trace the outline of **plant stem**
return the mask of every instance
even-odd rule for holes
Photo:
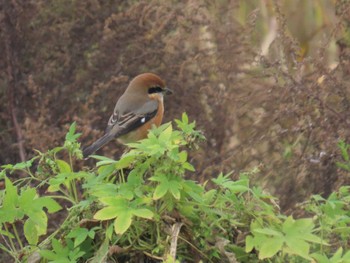
[[[17,228],[16,227],[14,223],[11,224],[15,235],[18,243],[19,243],[21,249],[23,249],[23,244],[18,234]]]
[[[11,237],[8,237],[10,243],[11,249],[13,252],[17,251],[15,246],[13,242]],[[8,228],[6,223],[3,224],[7,233],[11,233],[10,232]]]

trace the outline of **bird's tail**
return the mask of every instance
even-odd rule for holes
[[[114,138],[114,135],[112,134],[107,133],[96,141],[91,145],[83,149],[83,157],[86,158],[90,155],[92,154],[103,146]]]

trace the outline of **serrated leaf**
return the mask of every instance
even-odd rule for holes
[[[172,125],[169,125],[166,129],[162,131],[159,137],[160,142],[168,142],[170,139],[172,134],[173,128],[172,130]]]
[[[189,119],[188,121],[188,115],[184,112],[182,115],[182,122],[186,124],[188,124]]]
[[[60,173],[70,173],[72,172],[71,168],[69,164],[63,160],[56,160],[56,163],[59,169]]]

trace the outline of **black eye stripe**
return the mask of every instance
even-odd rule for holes
[[[156,87],[152,87],[148,89],[148,92],[149,94],[158,93],[162,92],[163,90],[161,87],[157,86]]]

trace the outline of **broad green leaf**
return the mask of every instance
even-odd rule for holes
[[[246,246],[245,250],[247,253],[251,252],[255,245],[254,244],[254,238],[252,236],[248,235],[246,238]]]
[[[172,125],[170,125],[164,130],[163,130],[159,137],[159,140],[162,142],[168,142],[170,140],[172,133]]]
[[[317,263],[332,263],[327,257],[327,256],[320,254],[316,253],[312,253],[314,254],[311,254],[311,257],[316,260]]]
[[[309,233],[305,233],[302,235],[302,239],[303,239],[310,242],[315,243],[321,244],[324,245],[330,245],[325,241],[321,239],[323,238],[321,238],[316,235]]]
[[[333,260],[331,261],[338,262],[340,261],[342,257],[343,251],[342,247],[339,247],[337,251],[336,251],[331,259]]]
[[[96,213],[95,214],[93,218],[99,220],[107,220],[115,218],[120,215],[123,211],[124,209],[119,207],[111,206],[103,208]]]
[[[148,209],[140,208],[141,209],[136,209],[132,211],[133,215],[137,216],[138,217],[149,219],[152,219],[153,217],[153,213],[152,211]]]
[[[265,240],[265,241],[261,246],[259,252],[259,259],[263,259],[272,257],[273,256],[279,251],[281,250],[283,245],[284,239],[283,237],[273,237],[275,238],[270,238]]]
[[[115,169],[121,170],[122,169],[128,168],[130,165],[131,164],[135,161],[136,157],[136,156],[129,155],[127,156],[123,156],[120,160],[115,163]]]
[[[344,255],[342,259],[343,259],[344,262],[350,262],[350,251],[347,251]]]
[[[48,221],[46,213],[42,210],[38,210],[40,211],[28,211],[28,215],[30,219],[34,223],[35,223],[37,231],[39,236],[42,235],[46,234],[47,230],[47,221]]]
[[[28,219],[24,224],[23,230],[24,228],[24,234],[27,240],[30,245],[37,245],[39,237],[38,232],[36,226],[36,224],[30,219]]]
[[[28,188],[24,190],[23,190],[21,194],[18,199],[18,204],[24,211],[33,210],[40,210],[43,208],[35,202],[37,199],[35,199],[37,194],[35,189],[33,188]]]
[[[298,255],[307,259],[310,259],[309,252],[310,246],[307,242],[303,240],[298,238],[294,238],[286,236],[285,239],[286,244],[291,253]]]
[[[111,164],[99,166],[98,171],[98,175],[101,180],[114,173],[115,171],[115,164],[113,163]]]
[[[17,189],[8,178],[9,177],[5,177],[5,194],[4,199],[2,205],[4,209],[10,208],[14,208],[18,203],[18,198]]]
[[[70,173],[72,172],[71,168],[69,164],[63,160],[56,160],[56,163],[59,169],[60,173]]]
[[[48,213],[54,213],[62,209],[62,208],[55,200],[50,197],[41,197],[35,200],[36,205],[38,205],[42,207],[46,207],[48,211]]]
[[[53,238],[51,243],[52,245],[53,250],[57,253],[62,254],[66,254],[64,248],[61,244],[57,239]]]
[[[162,183],[158,185],[155,190],[153,195],[153,199],[156,200],[157,200],[163,197],[168,191],[168,184],[166,183]]]
[[[282,237],[283,235],[282,233],[272,229],[266,228],[258,228],[253,230],[253,233],[257,233],[271,236]]]
[[[195,170],[195,169],[190,163],[186,162],[184,163],[182,164],[184,165],[182,165],[184,169],[194,172]]]
[[[85,241],[89,233],[89,230],[85,228],[77,228],[75,229],[66,236],[69,238],[73,238],[74,240],[74,247],[76,247],[78,246]]]
[[[99,201],[103,204],[115,207],[127,207],[127,200],[122,197],[118,196],[113,196],[115,197],[104,197],[99,199]]]
[[[171,193],[175,199],[180,200],[181,196],[179,189],[179,183],[175,182],[171,181],[173,182],[170,182],[169,189]]]
[[[186,151],[181,151],[178,155],[180,164],[181,163],[185,163],[187,161],[187,157],[188,155]]]
[[[51,262],[57,259],[58,258],[56,254],[52,251],[48,250],[40,250],[39,253],[43,258],[50,260],[50,262]]]
[[[125,233],[130,226],[132,222],[132,216],[133,216],[131,212],[127,210],[120,214],[114,222],[114,227],[116,235],[117,234],[121,234]]]

